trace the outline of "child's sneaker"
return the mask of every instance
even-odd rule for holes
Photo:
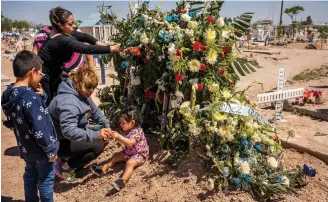
[[[96,165],[91,165],[90,168],[91,172],[99,177],[103,176],[105,174],[102,170],[102,166]]]
[[[113,187],[118,191],[119,191],[125,187],[125,184],[123,180],[122,179],[118,179],[112,183]]]

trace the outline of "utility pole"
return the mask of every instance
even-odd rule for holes
[[[281,7],[280,20],[280,26],[282,26],[282,20],[283,6],[283,0],[281,2]]]

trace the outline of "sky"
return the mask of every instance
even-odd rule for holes
[[[38,24],[50,24],[48,16],[50,10],[55,7],[60,6],[64,7],[72,12],[76,20],[85,20],[90,14],[99,12],[96,6],[101,5],[103,1],[1,1],[1,10],[5,17],[15,20],[26,20]],[[281,0],[271,1],[235,1],[227,0],[224,4],[221,10],[221,16],[226,17],[235,17],[245,12],[255,12],[253,22],[260,20],[273,20],[275,24],[279,24]],[[296,5],[304,6],[305,11],[300,13],[297,17],[297,20],[305,20],[307,16],[311,16],[314,22],[328,22],[328,1],[288,1],[284,0],[284,9]],[[113,11],[120,17],[126,16],[129,10],[128,7],[128,1],[105,1],[105,5],[113,5]],[[175,1],[150,1],[150,7],[152,8],[161,4],[163,10],[169,10],[176,7]],[[283,24],[290,24],[291,20],[289,16],[283,13]]]

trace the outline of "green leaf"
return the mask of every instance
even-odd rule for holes
[[[191,4],[189,5],[196,5],[203,4],[206,2],[202,1],[187,1]]]
[[[189,12],[196,12],[204,8],[205,7],[197,7],[199,8],[194,8],[189,10]]]
[[[234,21],[233,23],[232,21],[232,26],[233,26],[237,29],[244,31],[247,29],[248,28],[246,28],[239,24]]]
[[[242,20],[237,18],[237,19],[234,20],[234,21],[239,23],[241,25],[246,28],[249,28],[251,24]]]

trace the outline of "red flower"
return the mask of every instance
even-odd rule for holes
[[[210,16],[205,20],[209,23],[213,23],[215,21],[213,17],[211,16]]]
[[[279,137],[276,135],[275,135],[273,140],[276,142],[279,142]]]
[[[229,83],[232,85],[236,84],[235,83],[235,81],[233,80]]]
[[[227,46],[226,46],[224,47],[223,48],[223,52],[225,53],[229,51],[231,49]]]
[[[150,61],[149,60],[148,58],[144,58],[143,60],[144,64],[146,64]]]
[[[195,51],[199,51],[200,50],[202,45],[201,44],[199,41],[197,41],[193,43],[193,48]]]
[[[201,92],[203,88],[203,84],[201,83],[197,83],[197,91],[200,92]]]
[[[156,96],[156,93],[155,93],[151,91],[147,90],[145,93],[145,97],[152,100],[155,100]]]
[[[200,70],[203,71],[205,71],[207,68],[205,64],[201,64],[200,66]]]
[[[201,45],[201,47],[200,47],[202,51],[206,51],[207,47],[206,49],[206,46]]]
[[[219,74],[222,75],[225,73],[225,69],[223,68],[222,67],[219,71]]]
[[[176,50],[176,55],[178,56],[182,56],[183,54],[183,52],[179,49]]]
[[[178,81],[182,81],[184,77],[181,73],[176,73],[175,75],[175,79]]]

